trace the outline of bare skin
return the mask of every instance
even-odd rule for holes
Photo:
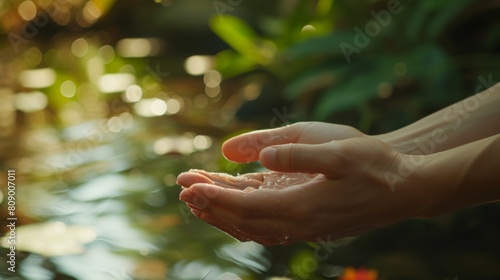
[[[247,162],[259,160],[271,172],[255,173],[235,177],[201,171],[192,171],[181,174],[177,182],[184,187],[180,197],[192,210],[197,217],[242,241],[252,240],[265,245],[284,244],[296,241],[315,241],[319,238],[337,239],[342,237],[358,235],[370,229],[417,217],[433,217],[459,208],[500,199],[500,133],[500,128],[494,120],[498,115],[491,105],[486,104],[482,111],[474,111],[468,116],[475,121],[460,116],[460,127],[455,128],[457,119],[453,120],[454,127],[447,132],[447,136],[467,134],[464,130],[476,131],[478,122],[489,129],[477,139],[470,134],[464,143],[460,140],[436,142],[429,127],[435,128],[441,125],[449,128],[449,122],[440,120],[441,111],[415,124],[412,129],[405,128],[399,133],[376,136],[368,136],[351,127],[321,123],[300,123],[278,129],[257,131],[238,136],[227,141],[222,148],[224,155],[230,160],[237,162]],[[409,151],[400,147],[395,139],[403,139],[404,145],[416,131],[420,131],[422,137],[435,142],[431,153]],[[491,102],[499,102],[499,90],[494,90],[489,97]]]
[[[266,245],[283,244],[299,240],[312,241],[319,237],[334,239],[356,235],[375,227],[414,217],[418,210],[424,206],[421,202],[427,194],[424,189],[405,187],[398,188],[398,192],[393,192],[383,175],[394,168],[402,159],[402,155],[392,150],[382,142],[375,139],[365,137],[321,144],[330,152],[322,154],[324,161],[314,165],[282,166],[270,159],[261,159],[264,165],[278,169],[274,174],[266,172],[259,175],[241,176],[231,178],[211,173],[188,172],[179,176],[178,183],[186,187],[179,196],[193,211],[196,216],[240,240],[252,240]],[[249,186],[254,187],[266,184],[266,180],[271,180],[277,186],[284,172],[293,171],[287,175],[294,181],[285,188],[263,188],[249,192],[244,190]],[[302,158],[302,162],[306,163],[313,158],[312,153],[310,159]],[[220,183],[220,178],[229,178]],[[318,175],[304,175],[312,172]],[[344,154],[352,155],[347,158]],[[315,203],[304,203],[308,201]]]

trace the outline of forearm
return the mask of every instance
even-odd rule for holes
[[[414,177],[420,185],[416,187],[428,188],[429,196],[426,209],[422,216],[427,217],[431,217],[461,208],[477,204],[500,200],[500,133],[465,145],[442,152],[426,156],[424,163],[417,168]]]
[[[431,154],[449,149],[493,135],[500,133],[500,83],[488,89],[443,109],[420,120],[410,125],[389,133],[375,136],[374,137],[385,142],[395,149],[403,153],[414,154]]]

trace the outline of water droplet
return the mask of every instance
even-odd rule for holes
[[[246,187],[243,191],[243,192],[247,193],[257,190],[255,188],[251,187]],[[259,188],[260,190],[260,187]]]
[[[280,243],[282,245],[288,244],[289,243],[288,241],[290,240],[290,236],[284,236]]]

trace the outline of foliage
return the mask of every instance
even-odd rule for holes
[[[475,78],[464,77],[460,71],[464,68],[451,52],[455,51],[447,46],[447,34],[457,23],[457,19],[473,6],[479,6],[470,0],[450,1],[435,1],[427,0],[414,2],[404,1],[318,1],[313,4],[309,1],[299,1],[289,16],[277,25],[279,32],[272,32],[259,36],[242,20],[230,15],[218,16],[212,20],[211,27],[232,49],[222,51],[217,56],[217,67],[227,77],[263,70],[268,71],[285,83],[284,97],[296,106],[295,110],[302,113],[301,118],[311,120],[330,120],[333,114],[355,108],[362,117],[380,109],[369,105],[381,97],[406,96],[407,103],[416,100],[422,108],[408,118],[417,118],[427,110],[434,110],[459,97],[465,83]],[[495,64],[499,59],[498,54],[486,64],[478,60],[473,67],[497,71]],[[373,120],[358,125],[364,129],[369,128]],[[390,3],[399,3],[395,7]]]

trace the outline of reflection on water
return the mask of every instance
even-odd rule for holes
[[[31,41],[29,46],[21,50],[24,55],[13,55],[10,48],[0,49],[3,66],[17,77],[0,87],[2,139],[0,146],[4,168],[17,169],[17,259],[18,275],[27,279],[52,279],[62,275],[85,279],[246,279],[267,269],[270,265],[261,246],[256,244],[240,244],[194,218],[185,205],[178,200],[179,189],[175,184],[176,174],[193,167],[214,170],[222,168],[218,164],[220,139],[235,128],[234,112],[243,101],[243,97],[223,95],[222,77],[213,67],[212,57],[205,55],[192,56],[185,60],[186,74],[177,76],[164,72],[147,58],[159,56],[166,49],[159,38],[129,38],[118,41],[114,47],[91,34],[85,37],[62,37],[58,44],[49,48],[42,42]],[[102,15],[101,7],[89,4],[83,6],[82,24],[90,24]],[[26,0],[19,8],[23,18],[32,18],[37,8]],[[1,241],[2,247],[9,247],[5,236]],[[2,262],[2,273],[8,270]]]
[[[83,253],[83,244],[93,241],[96,237],[96,233],[93,228],[82,226],[68,226],[64,223],[59,221],[57,222],[50,222],[31,224],[17,228],[16,233],[17,239],[23,241],[18,243],[17,249],[23,251],[27,251],[45,256],[57,256]],[[2,246],[9,247],[8,238],[3,238],[1,242]]]
[[[194,219],[178,200],[178,189],[175,185],[175,175],[189,165],[203,166],[203,161],[213,160],[213,155],[205,158],[204,153],[214,154],[216,150],[210,148],[212,140],[211,136],[194,134],[183,135],[138,137],[138,133],[147,133],[141,127],[148,125],[137,123],[116,133],[111,130],[98,130],[102,123],[96,120],[62,130],[35,130],[25,135],[26,147],[34,153],[22,159],[11,159],[24,181],[18,191],[19,207],[18,213],[31,221],[17,229],[19,243],[18,250],[31,253],[20,265],[22,275],[28,277],[43,270],[44,262],[35,262],[37,254],[46,258],[58,272],[76,276],[80,279],[163,279],[168,275],[174,279],[201,279],[203,275],[233,271],[239,275],[247,275],[252,272],[247,267],[216,257],[220,247],[229,256],[232,247],[223,247],[233,243],[231,239]],[[88,138],[86,131],[101,131],[100,137]],[[238,262],[244,261],[244,256],[238,256]],[[148,133],[155,132],[148,127]],[[179,153],[186,157],[177,157]]]

